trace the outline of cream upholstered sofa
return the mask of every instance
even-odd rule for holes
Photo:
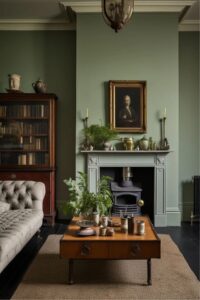
[[[9,263],[22,249],[25,245],[41,227],[43,220],[43,201],[45,194],[45,186],[42,182],[26,181],[0,181],[0,273]]]

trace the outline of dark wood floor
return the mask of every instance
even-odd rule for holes
[[[34,236],[32,239],[16,257],[0,275],[0,299],[10,299],[15,290],[20,282],[24,274],[28,268],[30,264],[37,254],[39,249],[45,241],[49,234],[62,234],[66,227],[66,225],[57,223],[54,227],[50,227],[44,226],[41,231],[41,238]],[[193,271],[196,275],[199,280],[200,280],[199,248],[199,223],[195,223],[192,227],[189,223],[183,223],[181,227],[174,227],[156,228],[157,233],[164,233],[169,234],[177,245],[187,261]]]

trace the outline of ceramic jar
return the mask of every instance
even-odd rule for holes
[[[143,138],[139,140],[139,146],[141,150],[148,150],[149,148],[149,140],[144,136]]]
[[[33,89],[34,89],[36,93],[46,93],[47,86],[46,85],[43,81],[39,79],[39,80],[34,83],[32,83]]]
[[[134,148],[134,139],[130,137],[129,138],[127,137],[125,138],[123,138],[123,143],[125,151],[126,150],[133,150]]]
[[[144,221],[137,221],[137,234],[140,235],[144,235],[145,233],[145,225]]]

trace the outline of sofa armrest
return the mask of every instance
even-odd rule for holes
[[[35,209],[43,210],[43,200],[45,196],[46,191],[44,183],[40,182],[35,182],[34,186],[33,184],[29,191],[32,197],[32,208]]]
[[[6,202],[10,204],[10,208],[13,209],[24,209],[28,208],[40,210],[43,210],[43,201],[45,194],[45,187],[44,183],[40,182],[30,181],[0,181],[0,201]]]

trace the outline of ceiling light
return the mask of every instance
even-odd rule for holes
[[[102,0],[102,13],[106,23],[117,32],[121,29],[127,24],[130,19],[133,12],[134,4],[134,0]]]

